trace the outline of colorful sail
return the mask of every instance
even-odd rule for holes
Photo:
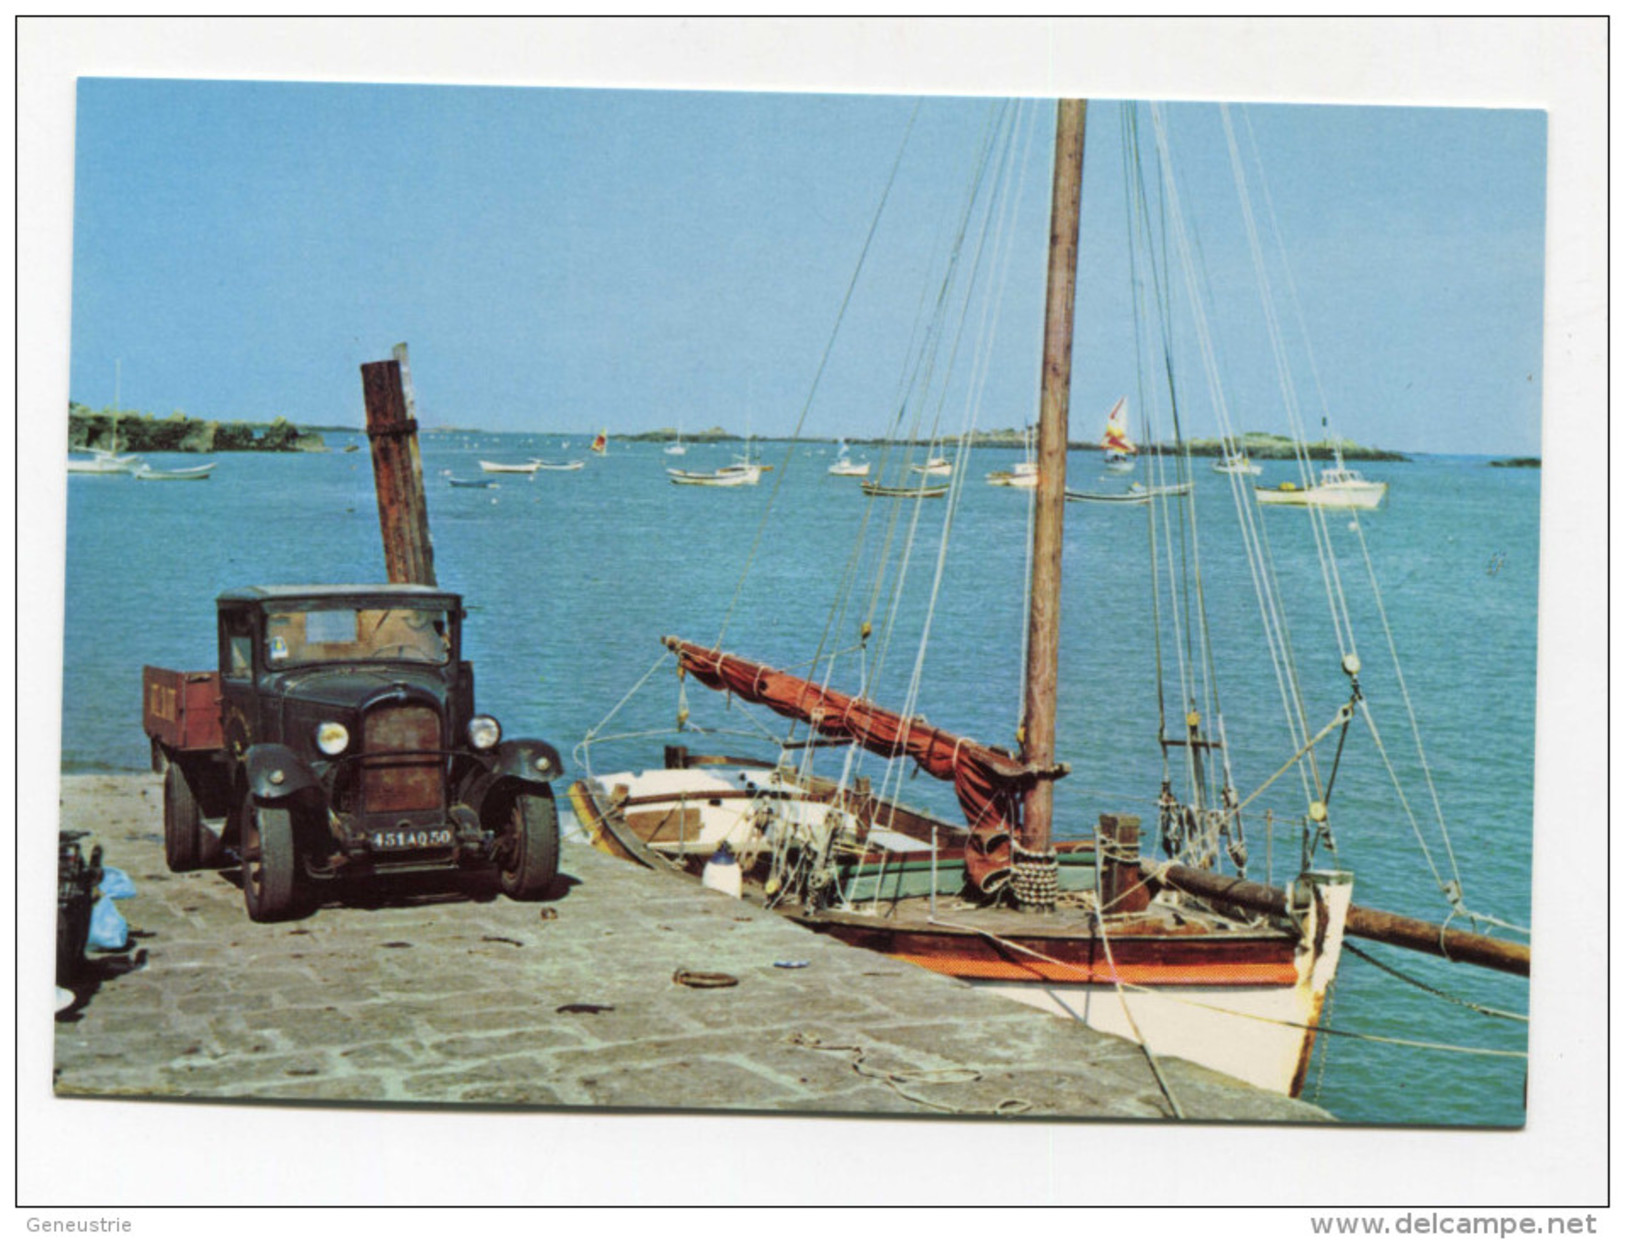
[[[1132,454],[1137,452],[1137,446],[1129,439],[1126,406],[1126,397],[1119,399],[1112,408],[1108,416],[1106,429],[1101,446],[1109,452]]]
[[[1012,838],[1018,825],[1024,791],[1035,779],[1045,775],[1007,752],[935,728],[920,718],[905,717],[864,700],[767,666],[666,636],[662,642],[677,655],[679,667],[709,687],[766,706],[782,716],[800,720],[825,737],[851,742],[885,758],[910,757],[931,776],[951,782],[972,832],[963,854],[968,876],[979,889],[991,895],[1007,883],[1010,876]]]
[[[607,449],[607,429],[601,430],[594,438],[590,446],[593,452],[602,455],[606,453]]]

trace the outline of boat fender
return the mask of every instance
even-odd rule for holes
[[[706,864],[701,876],[702,885],[735,898],[742,898],[742,876],[740,868],[726,840],[724,840]]]
[[[1289,481],[1285,481],[1280,484],[1280,491],[1291,492],[1298,490],[1295,484]]]

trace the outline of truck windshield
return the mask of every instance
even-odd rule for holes
[[[267,611],[265,637],[267,666],[274,667],[376,660],[394,660],[444,665],[452,658],[452,628],[445,609],[398,605],[390,608],[275,608]]]

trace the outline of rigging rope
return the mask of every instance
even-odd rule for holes
[[[874,216],[867,233],[851,278],[844,293],[832,328],[792,435],[791,452],[803,427],[868,255],[886,205],[891,193],[922,101],[916,101]],[[715,645],[719,650],[760,545],[780,487],[787,470],[780,470],[748,555],[718,633]]]

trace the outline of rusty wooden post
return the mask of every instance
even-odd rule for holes
[[[406,350],[405,344],[395,346],[392,360],[362,364],[361,370],[387,577],[390,582],[437,586]]]
[[[1096,843],[1099,907],[1103,913],[1136,913],[1144,911],[1150,904],[1151,894],[1140,872],[1140,818],[1135,815],[1101,814]]]

